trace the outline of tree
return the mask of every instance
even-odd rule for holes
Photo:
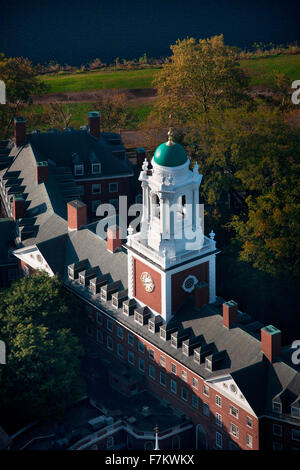
[[[99,110],[101,118],[101,130],[105,131],[118,130],[125,128],[130,119],[130,115],[127,106],[127,98],[125,93],[112,93],[114,94],[101,97],[94,107]]]
[[[57,102],[53,102],[55,103],[50,103],[44,107],[43,120],[49,124],[53,128],[58,130],[62,130],[69,127],[72,117],[72,113],[70,112],[70,108],[69,104],[65,104]]]
[[[27,58],[18,57],[14,58],[7,58],[2,54],[0,54],[0,79],[4,81],[6,86],[6,104],[0,106],[0,138],[8,138],[11,130],[14,116],[18,115],[26,104],[31,104],[33,95],[47,91],[47,87],[43,82],[39,80],[32,64]]]
[[[44,274],[39,274],[31,277],[22,279],[0,295],[0,322],[1,338],[6,342],[7,350],[7,364],[0,369],[0,414],[8,418],[11,414],[23,421],[43,416],[58,415],[64,412],[65,408],[75,402],[82,394],[84,389],[80,376],[80,359],[83,354],[83,350],[76,333],[82,329],[82,321],[80,317],[80,311],[74,299],[66,293],[61,282],[57,277],[51,278]]]
[[[223,35],[198,40],[191,38],[177,40],[176,44],[170,46],[173,54],[170,58],[169,62],[164,64],[162,70],[155,76],[154,85],[158,91],[158,99],[155,105],[154,114],[160,116],[163,122],[171,115],[174,122],[183,123],[193,121],[203,114],[207,121],[209,113],[212,108],[222,108],[230,106],[235,106],[249,99],[246,93],[248,84],[248,80],[239,65],[237,53],[234,49],[224,45]]]

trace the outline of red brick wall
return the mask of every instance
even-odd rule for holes
[[[155,310],[156,312],[161,313],[161,275],[137,259],[133,258],[133,273],[134,287],[133,289],[134,293],[134,297],[146,304],[150,308]],[[148,272],[152,277],[154,281],[155,285],[154,290],[150,293],[145,291],[143,284],[140,278],[143,272]]]
[[[223,437],[223,449],[228,449],[229,443],[231,441],[238,445],[240,449],[247,450],[252,450],[246,444],[246,433],[252,436],[253,444],[252,449],[255,450],[259,449],[259,434],[258,419],[245,411],[220,393],[216,392],[210,387],[209,398],[203,392],[203,382],[202,378],[191,372],[174,359],[172,359],[148,342],[135,336],[131,333],[134,337],[134,346],[128,345],[128,331],[122,326],[124,334],[121,340],[117,335],[117,325],[113,324],[113,332],[108,332],[106,326],[106,318],[103,314],[103,324],[95,327],[94,338],[96,335],[96,328],[100,328],[103,333],[103,343],[98,347],[103,347],[108,351],[106,347],[106,339],[108,335],[112,337],[113,341],[113,349],[111,352],[118,361],[128,364],[128,349],[134,353],[134,367],[138,370],[138,357],[144,359],[145,363],[145,378],[148,386],[154,393],[167,401],[175,408],[180,410],[192,419],[194,425],[201,424],[206,431],[207,435],[209,448],[216,448],[216,431],[220,432]],[[239,427],[239,438],[236,438],[230,434],[230,421]],[[239,410],[239,418],[237,419],[229,414],[229,404],[231,404]],[[122,360],[117,353],[117,344],[120,343],[124,346],[124,357]],[[150,364],[156,367],[156,377],[154,381],[149,375],[149,368]],[[170,387],[171,378],[177,382],[177,395],[172,393]],[[192,405],[192,394],[196,395],[199,400],[199,408],[195,409]],[[207,403],[210,408],[210,416],[208,417],[203,414],[203,403]],[[160,372],[166,373],[166,387],[163,387],[160,383]],[[216,425],[216,412],[222,415],[222,428]],[[185,402],[181,397],[181,388],[184,387],[188,393],[188,398]],[[138,343],[140,340],[145,346],[145,353],[141,353],[138,349]],[[216,406],[216,394],[222,397],[222,407]],[[181,379],[181,370],[187,371],[187,383]],[[192,388],[192,376],[198,380],[198,389]],[[246,415],[252,418],[252,428],[249,428],[246,423]],[[171,373],[171,362],[176,365],[177,369],[176,374]],[[160,355],[165,358],[166,367],[160,366]],[[154,350],[154,361],[149,356],[149,349]]]
[[[172,275],[171,283],[172,287],[172,312],[175,312],[181,305],[184,301],[190,294],[184,291],[182,287],[181,287],[184,281],[188,275],[192,275],[196,276],[199,281],[204,281],[209,282],[209,262],[205,262],[196,266],[182,271]]]

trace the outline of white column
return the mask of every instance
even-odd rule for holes
[[[128,252],[128,297],[131,298],[133,297],[133,257],[129,250]]]
[[[212,255],[209,260],[209,303],[214,303],[216,300],[216,281],[215,264],[216,256],[214,255]]]

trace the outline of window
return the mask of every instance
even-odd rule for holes
[[[300,408],[293,406],[291,408],[291,415],[296,418],[300,418]]]
[[[216,413],[216,425],[220,427],[222,427],[222,415],[221,415],[218,413]]]
[[[272,428],[273,430],[273,435],[280,436],[282,436],[282,426],[278,424],[273,424]]]
[[[122,358],[124,357],[124,348],[122,344],[118,344],[117,351],[118,355]]]
[[[92,187],[92,194],[100,194],[101,192],[101,184],[93,184]]]
[[[222,448],[222,434],[218,432],[216,432],[216,445],[218,448]]]
[[[166,332],[165,330],[161,328],[160,331],[160,338],[165,341],[166,341]]]
[[[74,166],[74,170],[75,176],[80,176],[84,175],[84,166],[83,164],[79,164]]]
[[[28,266],[24,265],[23,268],[23,272],[24,276],[28,277],[30,274],[30,272]]]
[[[248,434],[246,434],[246,441],[247,447],[248,445],[251,449],[253,447],[253,443],[252,436]]]
[[[171,373],[175,374],[176,376],[177,374],[177,368],[175,364],[173,363],[171,363]]]
[[[299,441],[300,441],[300,430],[292,429],[292,440]]]
[[[107,438],[106,444],[106,448],[108,449],[112,449],[114,445],[114,438],[115,437],[111,436]]]
[[[128,362],[133,365],[134,365],[134,353],[130,350],[128,350]]]
[[[77,185],[78,190],[78,194],[81,196],[83,196],[85,193],[85,187],[82,185]]]
[[[101,201],[99,200],[96,200],[92,201],[92,212],[96,213],[97,209],[101,203]]]
[[[272,404],[272,408],[273,412],[277,413],[281,413],[281,404],[276,402],[273,402]]]
[[[207,396],[209,396],[209,387],[205,384],[203,384],[203,394]]]
[[[160,384],[164,387],[166,387],[166,374],[162,372],[160,372]]]
[[[247,416],[246,419],[246,423],[248,427],[252,428],[253,422],[252,423],[252,418],[251,418]]]
[[[111,337],[109,336],[107,336],[107,342],[106,340],[107,347],[109,350],[113,350],[113,342]]]
[[[230,423],[230,433],[234,436],[238,438],[239,436],[239,429],[234,423]]]
[[[145,350],[145,346],[144,343],[142,343],[139,339],[138,344],[138,351],[144,354]]]
[[[103,343],[103,335],[102,331],[98,330],[97,329],[96,336],[96,341],[99,343]]]
[[[122,329],[119,325],[118,327],[117,334],[120,339],[123,339],[124,334],[123,327]]]
[[[134,339],[133,335],[132,335],[128,333],[128,344],[132,346],[134,346]]]
[[[229,407],[230,414],[236,418],[237,420],[239,416],[239,410],[233,406],[231,404]]]
[[[194,377],[192,377],[192,387],[196,389],[198,389],[198,380]]]
[[[92,174],[97,174],[101,173],[101,164],[99,163],[92,163]]]
[[[220,397],[217,395],[216,394],[215,401],[216,405],[220,407],[222,407],[222,401],[221,397]]]
[[[203,403],[203,413],[204,415],[209,417],[210,416],[210,412],[209,405],[205,403]]]
[[[160,356],[160,365],[165,368],[166,366],[166,360],[164,356]]]
[[[118,183],[109,183],[109,192],[112,193],[118,192]]]
[[[188,381],[187,376],[187,372],[184,370],[181,371],[181,376],[182,380],[186,382]]]
[[[156,376],[156,374],[155,367],[152,365],[150,365],[149,368],[149,376],[153,379],[155,380]]]
[[[182,387],[181,390],[181,397],[184,401],[188,401],[188,393],[186,389]]]
[[[177,348],[177,337],[172,335],[171,338],[171,346],[175,348]]]
[[[177,382],[172,379],[171,378],[170,386],[172,393],[177,394]]]
[[[141,358],[139,358],[138,361],[138,367],[141,372],[144,372],[145,370],[145,361]]]
[[[149,357],[150,359],[155,360],[155,354],[154,350],[150,349],[149,348],[149,353],[148,351]]]
[[[103,321],[103,319],[102,315],[98,312],[96,314],[96,322],[101,325],[102,325]]]
[[[113,325],[111,320],[107,319],[107,330],[111,332],[113,331]]]
[[[199,401],[198,397],[194,394],[192,394],[192,406],[196,409],[200,408],[199,407]]]

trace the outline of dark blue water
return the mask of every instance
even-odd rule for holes
[[[167,56],[170,52],[169,47],[178,38],[190,36],[201,38],[223,33],[226,43],[243,47],[249,47],[255,42],[286,43],[300,39],[300,22],[299,11],[296,7],[300,2],[282,1],[246,1],[214,0],[210,1],[196,0],[116,0],[63,0],[59,1],[41,0],[37,1],[27,0],[0,0],[0,50],[8,56],[27,56],[36,63],[56,60],[61,63],[68,63],[72,65],[79,65],[97,57],[106,62],[111,62],[117,57],[129,59],[141,56],[146,52],[148,56],[155,57]]]

